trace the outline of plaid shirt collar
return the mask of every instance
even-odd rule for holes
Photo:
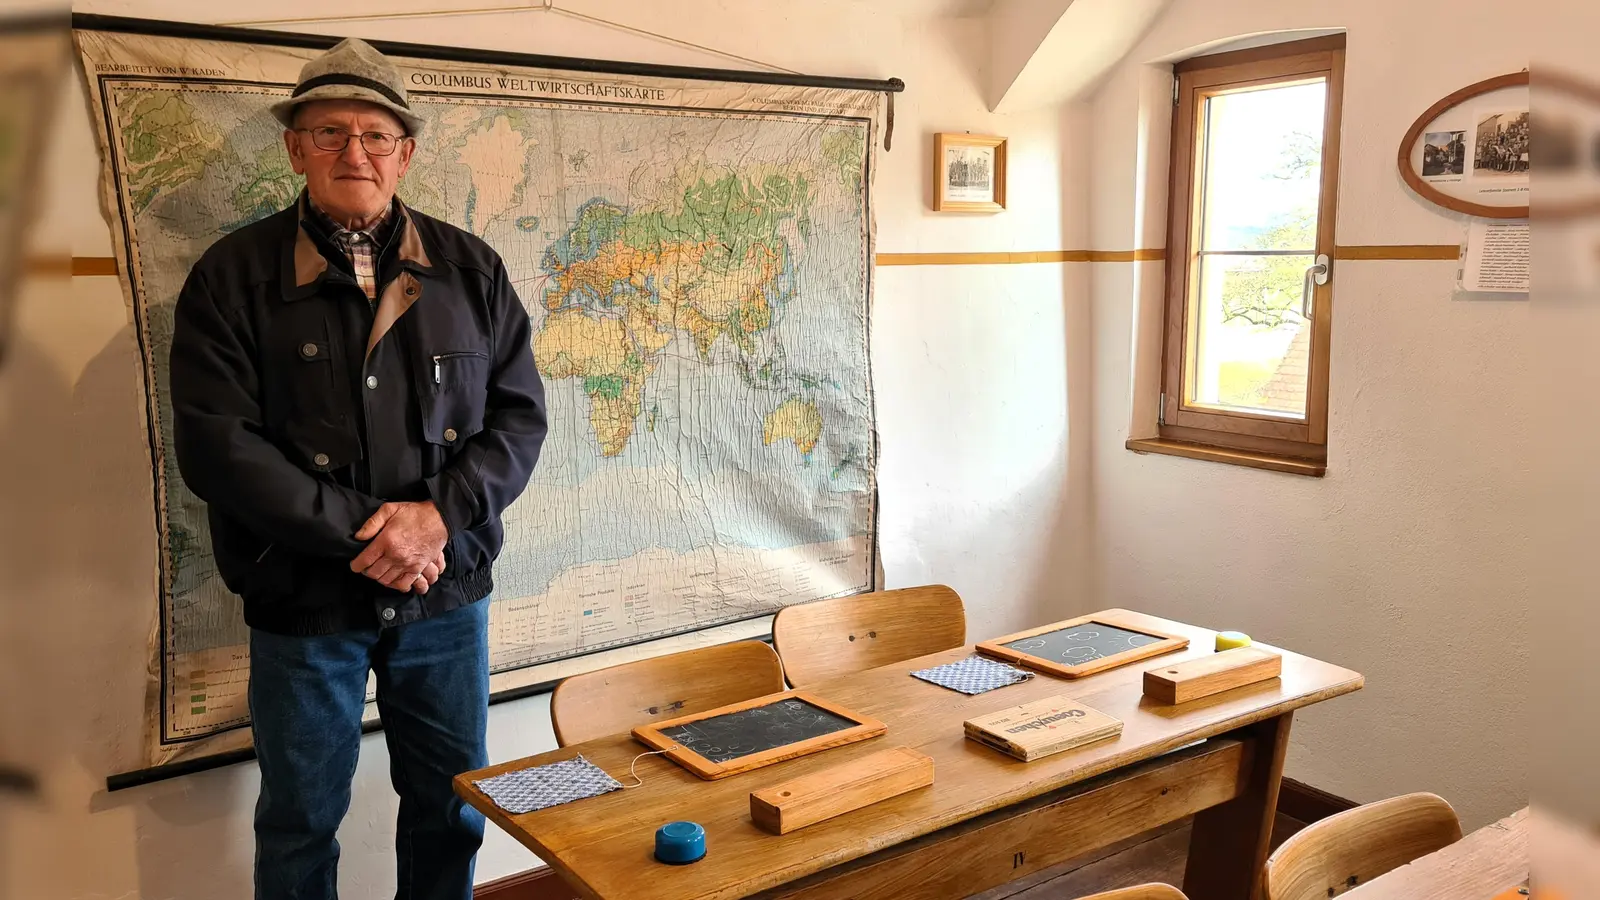
[[[356,236],[361,236],[380,246],[387,237],[390,223],[394,220],[394,207],[398,200],[393,200],[376,221],[366,229],[355,231],[346,228],[322,210],[308,195],[306,207],[311,217],[315,219],[330,239],[342,243]]]
[[[325,235],[343,251],[357,282],[371,302],[377,300],[377,258],[393,232],[392,226],[397,218],[394,213],[398,199],[394,200],[377,221],[364,230],[356,231],[346,228],[318,207],[307,193],[305,206],[308,216]]]

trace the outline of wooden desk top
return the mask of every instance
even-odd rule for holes
[[[500,809],[471,783],[507,771],[569,759],[581,754],[627,785],[630,762],[646,748],[627,735],[611,736],[460,775],[456,791],[588,895],[613,900],[731,900],[773,887],[997,809],[1169,752],[1179,747],[1359,689],[1364,679],[1356,672],[1283,650],[1282,677],[1173,707],[1160,705],[1141,696],[1144,670],[1210,654],[1216,632],[1132,613],[1134,622],[1191,638],[1191,647],[1072,681],[1039,673],[1030,681],[971,697],[908,676],[911,671],[960,659],[972,652],[969,646],[855,674],[812,688],[819,696],[887,723],[887,735],[716,781],[704,781],[663,757],[645,757],[636,766],[644,785],[528,814],[512,815]],[[784,836],[762,832],[749,819],[750,792],[895,746],[911,746],[935,759],[935,784]],[[962,722],[971,716],[1063,693],[1125,721],[1122,736],[1026,764],[965,739]],[[676,819],[701,823],[707,834],[707,858],[688,866],[666,866],[653,860],[654,831]]]
[[[1469,834],[1460,841],[1383,875],[1342,895],[1341,900],[1490,900],[1527,883],[1530,876],[1529,838],[1529,809],[1525,808],[1511,816]]]

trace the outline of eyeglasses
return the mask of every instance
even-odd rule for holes
[[[300,128],[294,130],[309,133],[312,137],[313,144],[320,150],[328,152],[344,152],[354,134],[330,125],[310,129]],[[370,157],[386,157],[392,155],[405,138],[381,132],[364,132],[359,135],[362,148]]]

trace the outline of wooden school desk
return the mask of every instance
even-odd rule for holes
[[[1527,884],[1530,876],[1529,831],[1529,809],[1525,809],[1470,834],[1457,842],[1391,871],[1342,895],[1340,900],[1495,900],[1508,894],[1515,896],[1516,888]]]
[[[969,646],[850,675],[811,688],[819,696],[887,723],[887,735],[715,781],[703,781],[668,759],[647,756],[636,767],[644,785],[524,815],[506,814],[472,784],[489,776],[582,755],[627,785],[630,761],[646,749],[627,734],[607,737],[457,776],[457,793],[549,864],[582,896],[610,900],[720,900],[753,896],[777,898],[951,898],[979,892],[1189,815],[1196,815],[1184,888],[1191,900],[1240,900],[1257,895],[1260,871],[1268,849],[1293,710],[1360,689],[1364,681],[1357,672],[1284,651],[1281,678],[1169,707],[1142,697],[1143,671],[1211,653],[1216,632],[1134,613],[1134,622],[1191,638],[1190,648],[1071,681],[1042,674],[1019,684],[970,697],[908,676],[910,671],[960,659],[973,651]],[[935,759],[935,783],[781,837],[759,830],[750,822],[750,792],[895,746],[909,746]],[[1025,764],[964,738],[965,718],[1058,694],[1066,694],[1125,721],[1122,736]],[[706,830],[707,856],[688,866],[668,866],[652,859],[655,828],[678,819],[699,822]]]

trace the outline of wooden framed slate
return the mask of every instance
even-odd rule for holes
[[[632,729],[634,737],[664,754],[703,779],[712,780],[884,734],[888,730],[881,721],[845,709],[805,691],[787,691]]]
[[[974,646],[980,653],[1067,678],[1077,678],[1186,647],[1190,644],[1187,638],[1153,629],[1124,610],[1108,610],[981,642]]]

